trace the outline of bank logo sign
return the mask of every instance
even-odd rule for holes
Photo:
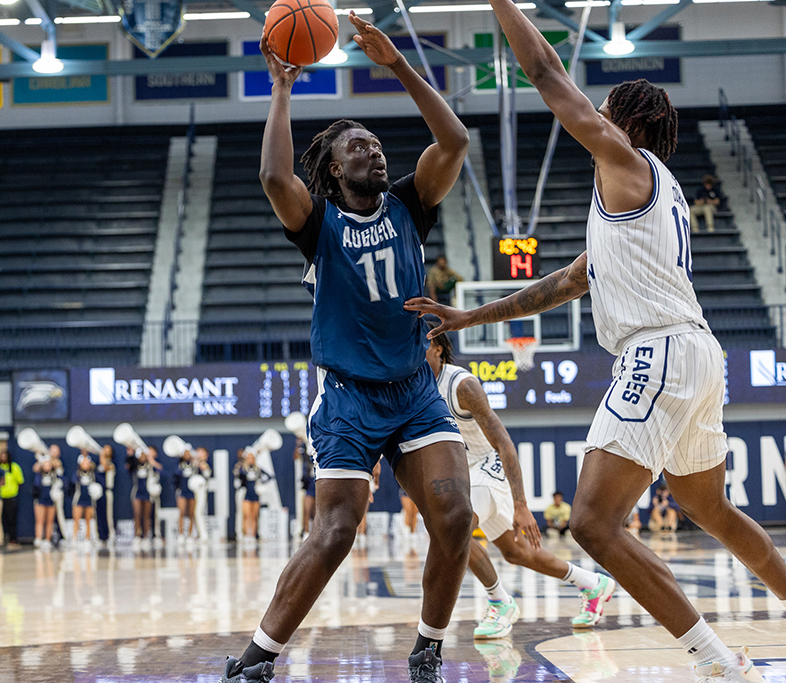
[[[234,391],[240,379],[234,376],[212,377],[139,378],[117,379],[114,368],[92,368],[89,372],[89,400],[91,405],[96,406],[122,405],[127,406],[189,404],[193,406],[194,415],[237,415],[237,405],[238,397]]]
[[[755,351],[750,351],[750,376],[751,386],[757,387],[786,386],[786,362],[776,362],[776,354],[774,350],[759,350]]]

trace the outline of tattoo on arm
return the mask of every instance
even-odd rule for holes
[[[472,321],[472,325],[485,324],[533,315],[549,310],[581,296],[588,291],[586,253],[584,253],[569,266],[553,273],[514,294],[476,309]]]

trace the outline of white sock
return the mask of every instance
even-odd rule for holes
[[[687,653],[692,656],[698,666],[706,665],[717,662],[725,666],[737,665],[737,659],[730,649],[724,645],[717,635],[701,616],[699,620],[687,633],[677,639]]]
[[[281,653],[285,646],[285,644],[278,643],[272,639],[258,626],[253,637],[253,642],[259,647],[267,651],[277,653]]]
[[[566,575],[562,580],[570,583],[580,589],[588,589],[592,590],[596,588],[600,581],[600,577],[597,573],[589,571],[571,563],[568,563],[568,571]]]
[[[506,603],[510,601],[511,597],[501,583],[499,577],[496,582],[490,587],[485,587],[485,589],[488,594],[488,599],[491,601],[501,601]]]
[[[418,633],[425,638],[434,641],[443,641],[448,628],[439,629],[428,626],[421,618],[418,625]]]

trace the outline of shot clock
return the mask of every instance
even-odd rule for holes
[[[494,280],[526,280],[539,277],[540,267],[538,251],[538,240],[534,237],[518,236],[492,237],[492,271]]]

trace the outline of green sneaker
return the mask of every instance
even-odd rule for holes
[[[592,627],[600,620],[606,603],[610,600],[616,587],[615,581],[610,577],[603,574],[599,574],[600,578],[598,585],[595,589],[583,589],[580,591],[582,603],[579,615],[571,620],[574,629],[587,628]]]
[[[486,613],[483,619],[474,630],[474,637],[477,639],[491,639],[502,638],[508,635],[512,629],[512,624],[518,620],[520,614],[520,610],[514,599],[510,597],[510,601],[506,603],[499,601],[489,601],[487,607]]]

